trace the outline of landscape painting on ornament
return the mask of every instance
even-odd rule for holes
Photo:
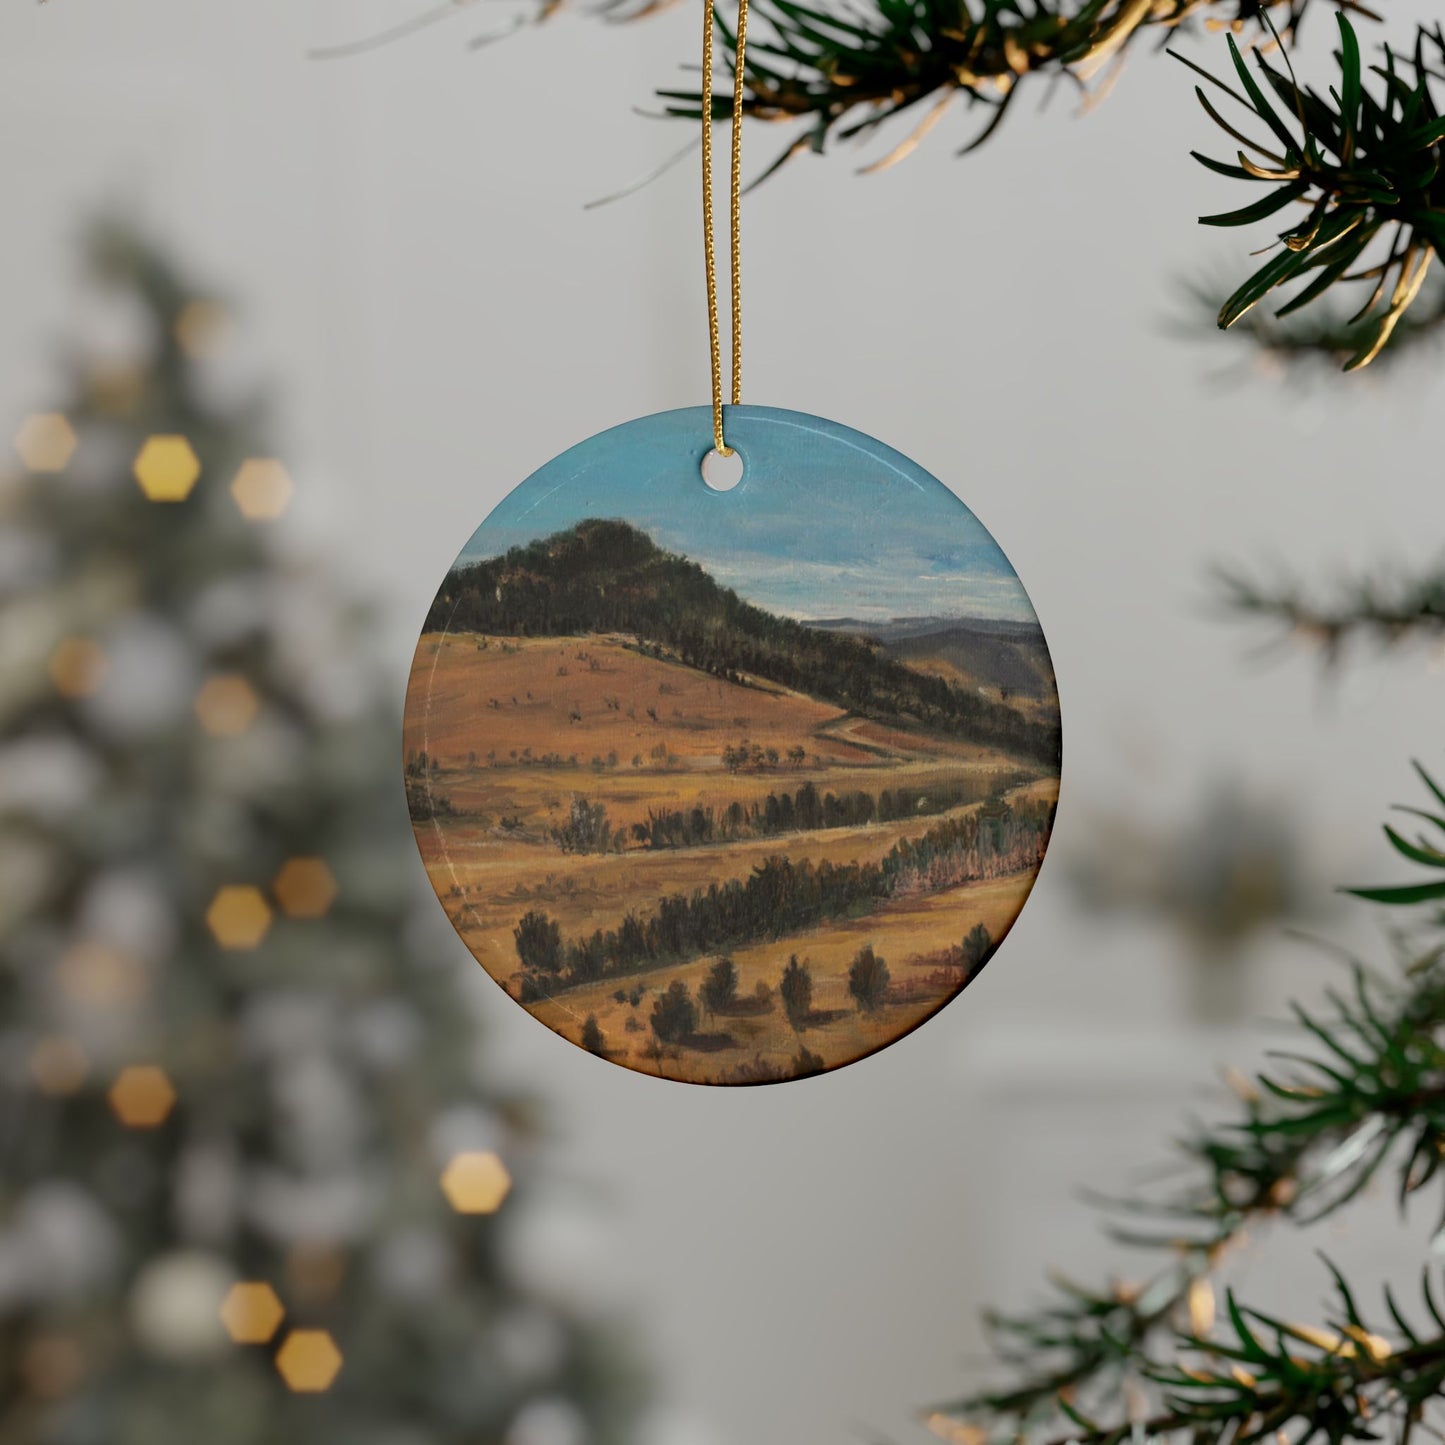
[[[703,487],[664,486],[622,437],[586,486],[523,484],[478,529],[447,576],[426,619],[408,683],[404,749],[408,807],[428,875],[455,928],[491,977],[548,1028],[606,1060],[667,1078],[710,1085],[776,1082],[825,1072],[893,1043],[942,1008],[983,968],[1021,911],[1045,853],[1057,800],[1061,724],[1050,656],[1027,596],[999,547],[956,497],[931,478],[881,514],[876,487],[830,455],[825,479],[797,475],[725,501]]]

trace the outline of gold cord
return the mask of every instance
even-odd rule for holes
[[[712,91],[714,32],[714,0],[704,0],[704,31],[701,96],[703,116],[702,163],[703,224],[715,447],[721,456],[733,455],[724,439],[721,349],[714,231],[712,118]],[[731,405],[740,405],[742,348],[741,333],[740,216],[741,188],[741,130],[748,0],[739,0],[734,67],[730,176],[730,247],[732,356]]]

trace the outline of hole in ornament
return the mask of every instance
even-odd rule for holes
[[[725,456],[714,448],[702,459],[701,472],[706,485],[713,490],[723,492],[733,490],[741,480],[744,468],[743,460],[739,452],[735,449]]]

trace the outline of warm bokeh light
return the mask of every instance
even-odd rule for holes
[[[234,737],[245,731],[253,721],[259,709],[259,699],[249,681],[241,674],[218,674],[207,680],[198,693],[194,705],[196,716],[207,733],[216,737]]]
[[[74,1094],[82,1087],[89,1072],[89,1061],[84,1049],[77,1040],[64,1036],[46,1036],[37,1041],[30,1055],[30,1071],[37,1087],[43,1093],[55,1098]]]
[[[1216,1316],[1216,1297],[1212,1282],[1206,1276],[1197,1276],[1190,1283],[1187,1297],[1188,1311],[1191,1331],[1197,1338],[1207,1337],[1214,1327]]]
[[[131,1006],[141,999],[147,987],[148,975],[145,965],[133,956],[97,940],[81,940],[69,948],[61,957],[57,966],[57,977],[63,991],[75,1003],[96,1007]]]
[[[510,1174],[500,1158],[491,1151],[469,1151],[455,1155],[441,1176],[441,1187],[450,1204],[457,1212],[467,1214],[493,1214],[500,1208],[511,1188]]]
[[[273,884],[273,892],[283,912],[293,918],[315,919],[324,916],[329,910],[337,895],[337,882],[324,859],[313,857],[291,858],[279,872]]]
[[[319,1393],[330,1388],[343,1363],[342,1356],[329,1332],[322,1330],[294,1330],[287,1337],[276,1356],[276,1367],[290,1390],[300,1393]]]
[[[241,514],[251,521],[273,520],[281,516],[289,504],[294,490],[290,476],[283,464],[275,459],[252,458],[243,463],[231,485],[231,494]]]
[[[54,649],[49,657],[48,670],[52,684],[61,695],[70,698],[80,698],[92,695],[98,690],[104,678],[107,662],[104,650],[94,639],[83,637],[69,637],[61,641]]]
[[[147,439],[138,453],[133,466],[134,476],[147,498],[154,502],[181,502],[189,496],[200,474],[200,463],[187,438],[175,435],[155,435]]]
[[[334,1245],[316,1242],[305,1242],[294,1245],[287,1253],[285,1265],[285,1281],[289,1293],[308,1302],[317,1302],[334,1297],[344,1282],[348,1267],[348,1260],[345,1250]]]
[[[60,473],[67,466],[76,448],[77,440],[74,430],[65,416],[57,412],[34,413],[25,418],[15,438],[15,447],[24,465],[31,471],[39,473]]]
[[[229,1290],[221,1306],[220,1318],[233,1343],[243,1345],[266,1344],[274,1337],[284,1317],[284,1307],[272,1286],[267,1282],[248,1281],[236,1283]]]
[[[259,889],[248,885],[227,885],[217,892],[206,914],[207,925],[219,944],[226,949],[251,949],[257,947],[268,931],[272,920],[272,911]]]
[[[176,1101],[176,1093],[166,1073],[160,1067],[149,1065],[134,1065],[124,1069],[110,1088],[109,1101],[114,1112],[125,1126],[135,1128],[153,1128],[159,1126],[169,1115]]]
[[[182,351],[192,360],[203,360],[216,356],[224,347],[229,337],[231,326],[230,314],[221,303],[197,298],[187,303],[178,314],[173,324],[173,334]]]

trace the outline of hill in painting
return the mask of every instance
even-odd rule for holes
[[[459,567],[449,574],[430,609],[425,630],[525,636],[553,636],[598,633],[629,634],[662,650],[686,665],[736,683],[757,678],[803,692],[869,718],[917,724],[935,732],[998,746],[1039,761],[1057,762],[1060,741],[1056,721],[1010,705],[1000,686],[993,697],[969,684],[970,668],[959,679],[913,664],[894,642],[831,625],[817,626],[768,613],[721,586],[694,561],[659,548],[645,533],[621,520],[589,520],[494,558]],[[1017,643],[996,634],[992,670],[1023,656]],[[984,633],[972,632],[966,651],[976,664],[985,653]],[[955,652],[965,649],[964,630],[949,645]]]

